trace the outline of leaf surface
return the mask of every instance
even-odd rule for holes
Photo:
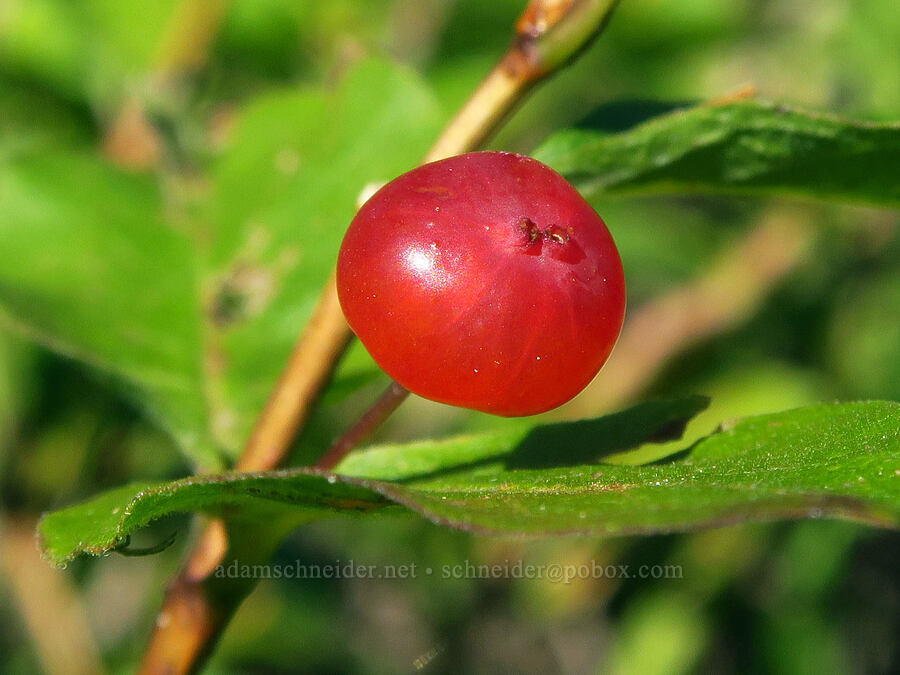
[[[847,201],[880,206],[900,205],[900,123],[874,123],[850,120],[761,101],[744,101],[720,105],[710,104],[681,109],[651,119],[619,133],[608,133],[599,128],[581,128],[555,132],[534,154],[573,182],[588,197],[658,193],[695,193],[778,194]]]
[[[201,510],[235,517],[245,513],[297,511],[298,515],[373,512],[399,504],[441,525],[486,534],[537,536],[574,533],[600,535],[686,531],[747,521],[831,517],[895,528],[900,526],[900,404],[892,402],[821,404],[744,420],[728,425],[667,460],[644,465],[604,464],[602,456],[666,437],[706,403],[700,399],[644,404],[618,414],[584,422],[536,427],[530,430],[462,437],[445,441],[374,447],[349,456],[334,475],[306,469],[189,478],[166,484],[127,486],[46,516],[39,527],[46,556],[60,564],[81,553],[99,554],[120,544],[135,529],[169,512]],[[589,462],[582,448],[586,443],[596,450]],[[538,449],[557,460],[552,468]],[[573,434],[586,442],[572,444]],[[644,422],[638,432],[634,421]]]
[[[386,181],[414,166],[439,128],[440,114],[427,88],[407,70],[370,60],[355,67],[335,92],[290,90],[264,95],[239,113],[230,139],[211,167],[208,182],[198,185],[187,176],[159,176],[122,171],[86,151],[53,149],[34,144],[35,152],[0,153],[0,310],[0,322],[19,328],[41,343],[114,376],[136,402],[170,432],[201,469],[221,469],[237,456],[310,313],[335,259],[341,239],[355,211],[356,197],[370,181]]]

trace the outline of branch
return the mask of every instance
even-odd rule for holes
[[[285,368],[253,430],[245,449],[235,466],[238,471],[259,471],[275,468],[283,459],[295,435],[307,418],[313,403],[329,381],[338,361],[348,345],[352,336],[340,307],[334,277],[332,273],[301,338],[296,344]]]
[[[538,82],[567,65],[596,38],[609,20],[618,0],[540,0],[529,3],[516,25],[516,37],[510,48],[473,94],[449,125],[425,158],[426,163],[473,150],[483,146],[486,142]]]
[[[516,25],[516,36],[508,51],[441,135],[425,159],[426,163],[481,147],[536,83],[557,71],[583,50],[605,25],[618,0],[532,0]],[[308,419],[311,409],[330,379],[352,335],[339,306],[333,273],[324,289],[313,316],[293,350],[286,367],[254,429],[236,468],[243,471],[274,469],[284,458],[297,434]],[[231,555],[228,531],[222,521],[215,521],[201,534],[200,543],[187,562],[184,570],[169,588],[140,671],[173,675],[195,671],[209,654],[213,644],[244,595],[239,592],[216,598],[215,580],[209,577],[216,564]]]

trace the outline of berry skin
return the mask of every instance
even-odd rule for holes
[[[578,394],[600,370],[620,333],[625,307],[625,286],[621,261],[611,236],[600,217],[563,177],[534,159],[501,151],[465,154],[422,166],[391,181],[366,202],[350,225],[340,251],[337,270],[338,293],[347,321],[376,362],[396,381],[414,393],[436,401],[505,416],[533,415],[559,406]]]

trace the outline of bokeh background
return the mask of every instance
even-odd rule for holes
[[[495,562],[681,565],[683,578],[658,580],[588,579],[565,584],[507,578],[263,582],[240,609],[211,662],[209,672],[393,673],[404,672],[678,673],[683,672],[887,673],[900,671],[900,536],[835,521],[748,525],[692,534],[603,540],[577,538],[530,542],[486,539],[448,531],[410,517],[321,521],[291,536],[275,562],[444,565]],[[375,54],[402,62],[423,76],[449,118],[505,49],[523,2],[511,0],[220,1],[0,0],[0,157],[37,134],[82,143],[138,172],[163,151],[119,141],[137,123],[129,107],[140,101],[159,139],[199,165],[216,153],[234,108],[265,93],[295,87],[333,89],[354,62]],[[785,199],[718,197],[624,199],[595,204],[620,246],[629,281],[629,310],[650,317],[689,312],[680,334],[656,336],[663,353],[651,365],[612,361],[613,379],[600,380],[558,416],[597,415],[647,397],[700,393],[713,396],[712,407],[689,426],[689,438],[708,433],[722,420],[830,399],[900,398],[900,219],[896,212]],[[178,530],[176,545],[155,557],[78,560],[61,573],[40,562],[31,531],[40,513],[131,480],[181,477],[192,470],[170,439],[151,424],[108,379],[32,344],[0,320],[0,670],[8,673],[131,671],[139,658],[168,578],[176,571],[192,526],[187,517],[158,522],[140,539],[150,543]],[[531,152],[553,129],[582,123],[597,107],[608,122],[626,101],[677,103],[712,99],[751,83],[760,97],[870,120],[900,119],[900,12],[894,0],[624,0],[605,34],[579,61],[536,92],[490,145],[498,149]],[[411,399],[379,434],[381,439],[406,439],[486,428],[508,422]],[[316,427],[298,443],[296,462],[314,455],[384,384],[368,381],[358,395],[326,409]],[[772,274],[752,274],[754,255],[779,259]],[[705,308],[722,306],[712,321],[689,317],[698,297]]]

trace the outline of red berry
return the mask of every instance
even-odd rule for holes
[[[375,360],[391,377],[414,393],[436,401],[506,416],[529,415],[547,411],[571,399],[591,381],[608,357],[621,329],[626,304],[623,268],[612,238],[600,217],[565,179],[548,167],[526,156],[499,152],[479,152],[454,157],[416,168],[385,185],[359,210],[344,239],[338,260],[337,281],[340,301],[349,324]]]

